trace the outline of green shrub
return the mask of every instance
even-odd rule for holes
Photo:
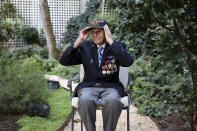
[[[96,15],[94,19],[96,20],[97,19],[103,19],[107,21],[109,25],[110,30],[113,34],[114,32],[116,27],[115,24],[117,22],[118,16],[115,12],[112,11],[107,14],[100,14]]]
[[[5,4],[1,3],[0,14],[0,46],[2,49],[2,47],[5,41],[6,42],[7,42],[15,38],[16,34],[16,30],[17,31],[19,27],[19,23],[18,20],[21,20],[17,14],[16,13],[16,7],[10,2],[7,2],[3,3]],[[0,51],[1,52],[3,50],[0,50]],[[8,19],[9,18],[11,19]]]
[[[48,59],[48,49],[46,45],[41,47],[42,46],[35,45],[37,46],[32,46],[31,49],[33,54],[31,55],[35,55],[36,54],[40,56],[41,58]]]
[[[30,57],[35,53],[31,50],[33,49],[29,46],[26,47],[22,48],[24,49],[16,49],[10,54],[13,59],[25,59]]]
[[[31,59],[29,60],[35,61],[40,64],[38,65],[41,66],[41,69],[46,72],[51,72],[54,67],[55,69],[56,65],[57,67],[58,61],[54,59],[44,59],[40,56],[35,54],[36,55],[34,55],[28,59]]]
[[[28,44],[38,44],[39,42],[38,32],[36,28],[25,26],[23,26],[18,32],[18,37],[24,39],[27,43]]]
[[[54,68],[58,65],[58,61],[54,59],[44,59],[42,63],[42,66],[44,69],[45,70],[48,72],[51,72],[53,69]]]
[[[44,59],[48,59],[48,49],[46,45],[45,46],[41,46],[36,44],[32,45],[29,45],[23,48],[15,49],[12,53],[11,55],[16,58],[27,59],[25,58],[31,57],[35,55],[39,56],[39,57]],[[59,48],[57,48],[57,52],[56,53],[57,57],[55,58],[58,58],[60,54],[61,51],[62,53],[62,49],[63,47]]]
[[[24,59],[28,58],[34,55],[38,55],[39,57],[47,59],[48,57],[48,51],[47,46],[44,46],[42,47],[38,45],[30,45],[21,49],[19,48],[20,49],[15,49],[12,53],[11,55],[10,53],[11,56],[17,59],[19,58]]]
[[[14,63],[10,62],[10,58],[8,57],[2,57],[1,55],[0,64],[5,66],[2,67],[1,65],[1,69],[0,74],[1,75],[0,80],[1,85],[0,86],[0,110],[6,113],[20,113],[24,112],[26,108],[26,104],[31,101],[35,102],[36,103],[46,103],[45,101],[47,97],[46,91],[47,87],[47,83],[45,79],[44,78],[41,68],[37,62],[29,59],[25,59],[24,61],[18,60],[14,60]]]
[[[78,79],[80,68],[79,70],[79,65],[73,66],[63,66],[59,64],[59,65],[56,66],[52,71],[53,73],[57,75],[65,78],[71,80],[76,80],[74,81],[79,82],[79,79]]]
[[[170,69],[174,69],[172,68],[167,67],[168,66],[172,65],[171,64],[166,62],[166,70],[164,67],[160,68],[158,66],[156,70],[155,65],[155,58],[139,58],[139,59],[135,61],[133,65],[128,69],[130,73],[133,77],[135,84],[133,88],[132,101],[138,108],[139,106],[139,112],[145,115],[156,117],[167,116],[175,112],[179,112],[185,110],[188,104],[190,99],[189,99],[191,92],[191,78],[186,75],[184,76],[175,73]]]

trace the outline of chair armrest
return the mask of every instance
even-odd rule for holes
[[[72,101],[72,80],[68,80],[67,85],[67,87],[71,88],[70,89],[70,98]]]
[[[125,92],[132,94],[130,93],[132,93],[133,83],[134,83],[132,79],[132,77],[129,73],[128,78],[128,83],[126,89],[125,87]]]
[[[129,81],[128,79],[129,83],[128,81],[130,89],[132,90],[134,82],[133,83],[132,77],[129,73],[129,78],[128,76]]]

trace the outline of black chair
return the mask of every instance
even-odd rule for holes
[[[128,95],[121,98],[121,102],[124,106],[123,105],[123,110],[127,110],[127,131],[131,130],[130,129],[129,120],[130,122],[129,118],[130,102],[131,93],[132,93],[133,82],[131,78],[131,76],[129,76],[128,71],[128,67],[120,67],[119,75],[119,79],[120,81],[123,85],[125,89],[125,91],[127,94]],[[71,131],[74,131],[74,114],[76,110],[78,107],[78,97],[73,97],[72,90],[72,81],[68,81],[68,84],[67,85],[70,89],[70,98],[72,102],[72,120]],[[80,75],[80,82],[83,78],[84,74],[83,66],[81,64]],[[81,120],[81,131],[83,131],[83,123]],[[102,108],[102,106],[99,106],[98,105],[97,110],[101,110]]]

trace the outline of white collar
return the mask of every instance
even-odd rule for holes
[[[97,48],[101,47],[105,48],[106,44],[105,42],[102,46],[97,45]]]

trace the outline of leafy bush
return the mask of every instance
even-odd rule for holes
[[[156,117],[166,116],[172,114],[173,112],[177,112],[185,110],[188,104],[190,99],[189,99],[191,91],[187,89],[191,88],[191,80],[192,79],[187,76],[184,77],[180,75],[178,75],[168,68],[168,70],[164,68],[159,68],[155,69],[154,64],[155,58],[139,58],[129,69],[130,74],[132,75],[135,82],[135,85],[133,89],[132,100],[133,103],[138,107],[139,107],[139,112],[143,113],[145,115]]]
[[[36,45],[30,45],[21,49],[19,48],[20,49],[16,49],[12,52],[11,56],[12,54],[12,57],[24,59],[28,58],[34,55],[38,55],[42,58],[46,58],[44,59],[48,58],[48,50],[46,46],[40,47],[42,46]]]
[[[48,49],[46,45],[42,47],[37,45],[33,46],[31,46],[32,55],[35,55],[36,54],[40,56],[41,58],[48,59]]]
[[[51,72],[54,67],[55,69],[56,65],[57,67],[58,61],[54,59],[44,59],[38,55],[34,54],[36,55],[31,56],[33,57],[28,58],[33,61],[36,61],[42,69],[43,71],[47,72]]]
[[[38,32],[36,28],[25,26],[23,26],[18,32],[18,37],[24,39],[27,43],[28,44],[38,44],[39,42]]]
[[[38,46],[29,46],[23,49],[18,49],[13,51],[13,53],[10,53],[9,56],[10,57],[13,59],[16,59],[21,60],[29,58],[29,60],[35,61],[36,62],[41,66],[43,71],[49,72],[53,70],[51,69],[54,68],[58,63],[59,62],[55,59],[46,59],[44,58],[46,54],[46,50],[48,49]]]
[[[44,61],[43,59],[42,66],[47,72],[51,72],[53,69],[54,68],[58,65],[58,61],[54,59],[45,59]]]
[[[44,78],[41,68],[38,63],[29,59],[27,59],[23,61],[10,58],[5,55],[2,55],[0,61],[0,65],[4,65],[3,66],[1,66],[0,76],[1,74],[0,83],[1,83],[0,88],[0,110],[6,113],[20,113],[24,112],[26,108],[26,104],[31,101],[35,102],[36,103],[45,103],[45,101],[47,97],[46,91],[47,83],[45,79]]]
[[[52,71],[53,73],[57,75],[65,78],[71,80],[76,80],[74,81],[79,82],[79,73],[80,69],[79,71],[79,65],[73,66],[63,66],[59,64],[59,65],[56,66]]]
[[[100,0],[91,0],[87,3],[87,7],[84,13],[80,14],[80,15],[73,18],[72,18],[68,21],[67,28],[66,32],[63,34],[64,36],[61,41],[61,43],[73,43],[76,39],[78,35],[78,32],[83,28],[89,25],[90,23],[93,19],[97,13],[99,13],[100,4]]]
[[[114,33],[116,26],[115,25],[117,21],[118,17],[118,15],[114,12],[110,12],[107,14],[97,14],[94,19],[96,20],[97,19],[104,19],[108,22],[110,29],[111,32]]]
[[[3,50],[3,46],[4,42],[7,42],[15,38],[17,30],[19,29],[19,25],[18,20],[21,20],[16,13],[16,8],[12,3],[8,2],[7,2],[3,4],[2,3],[0,10],[0,56],[2,52],[1,51]],[[15,18],[14,20],[11,18]]]
[[[10,54],[10,58],[11,57],[14,59],[25,59],[30,57],[35,53],[31,50],[33,49],[29,46],[26,47],[25,47],[22,49],[18,48],[20,49],[16,49]]]

